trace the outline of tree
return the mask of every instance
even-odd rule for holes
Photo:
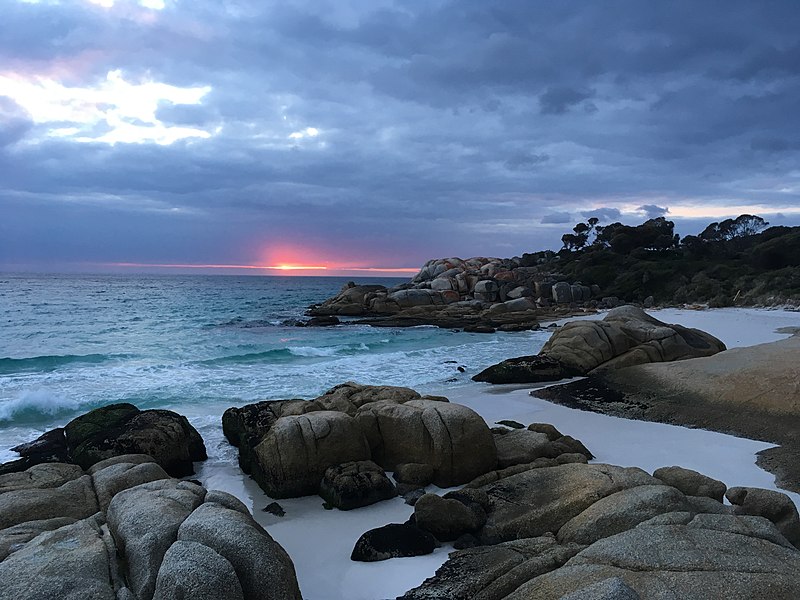
[[[714,242],[728,241],[757,234],[769,225],[763,218],[753,215],[743,214],[734,219],[727,219],[721,222],[714,222],[710,224],[699,234],[699,238],[705,241]]]

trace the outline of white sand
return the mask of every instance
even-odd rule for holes
[[[429,556],[368,563],[350,562],[349,557],[356,540],[366,530],[389,523],[406,521],[413,509],[397,499],[354,511],[324,510],[318,496],[279,501],[287,515],[280,519],[261,510],[270,501],[253,482],[242,475],[235,463],[233,449],[222,444],[217,448],[208,448],[212,458],[205,464],[198,464],[199,477],[207,487],[225,490],[237,496],[250,507],[256,518],[289,553],[294,562],[304,597],[308,600],[368,600],[396,597],[431,576],[446,559],[451,547],[445,546]],[[697,429],[622,419],[563,407],[530,396],[528,388],[472,384],[445,391],[451,400],[471,407],[491,425],[499,419],[511,419],[526,424],[533,422],[550,422],[564,433],[580,439],[597,457],[596,461],[626,466],[638,466],[650,472],[661,466],[678,465],[693,469],[723,481],[730,486],[744,485],[775,489],[773,477],[755,465],[755,453],[772,445]],[[652,312],[660,320],[703,329],[722,339],[728,347],[746,346],[782,339],[787,335],[774,332],[777,328],[800,326],[800,312],[729,309],[701,311],[666,309]],[[790,495],[800,507],[800,494]]]

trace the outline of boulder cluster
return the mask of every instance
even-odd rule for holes
[[[455,550],[434,576],[402,597],[406,600],[439,598],[497,600],[503,599],[656,598],[800,598],[800,580],[795,576],[800,563],[800,520],[794,503],[784,494],[775,491],[741,487],[727,489],[726,484],[682,467],[663,467],[651,475],[640,469],[588,463],[584,461],[536,461],[499,471],[492,477],[483,477],[442,497],[427,493],[416,502],[413,518],[405,527],[416,527],[440,541],[455,540]]]
[[[631,306],[622,306],[609,311],[602,320],[579,320],[570,322],[557,329],[537,355],[509,359],[490,367],[473,377],[474,380],[492,383],[534,383],[558,380],[576,376],[595,375],[640,364],[677,361],[713,355],[726,349],[724,343],[708,333],[679,325],[663,323],[639,308]]]
[[[443,487],[463,484],[496,467],[497,453],[491,431],[479,415],[465,406],[449,403],[446,398],[423,396],[408,388],[346,383],[335,387],[313,401],[299,400],[266,401],[227,410],[223,416],[223,430],[228,440],[239,449],[239,462],[242,469],[254,478],[270,497],[281,498],[319,494],[333,506],[344,509],[365,505],[398,494],[383,472],[393,470],[401,483],[423,481]]]
[[[357,285],[351,282],[344,286],[338,295],[310,308],[309,314],[316,318],[336,316],[361,316],[374,317],[367,322],[374,325],[393,326],[432,324],[446,327],[515,330],[536,328],[538,311],[555,307],[597,306],[602,304],[599,287],[561,281],[554,274],[541,272],[537,267],[522,266],[520,260],[477,257],[464,260],[455,257],[428,261],[411,281],[391,288],[378,285]],[[314,321],[313,324],[330,324],[329,321]],[[616,300],[608,298],[612,304]]]
[[[235,497],[220,491],[209,491],[194,482],[175,480],[149,455],[137,454],[116,456],[97,462],[86,471],[76,464],[51,462],[35,465],[22,472],[0,475],[0,600],[171,600],[176,598],[250,600],[299,600],[301,596],[292,562],[287,554],[251,516],[246,507]]]

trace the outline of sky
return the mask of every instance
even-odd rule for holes
[[[664,214],[682,235],[699,233],[709,222],[745,213],[761,215],[774,225],[800,225],[800,1],[692,1],[688,2],[484,0],[394,2],[389,0],[0,0],[0,270],[219,272],[298,274],[382,274],[408,276],[431,257],[510,256],[560,246],[560,236],[590,216],[633,225]]]

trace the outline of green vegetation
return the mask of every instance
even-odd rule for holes
[[[624,301],[641,302],[651,295],[658,304],[707,303],[711,306],[800,304],[800,227],[770,227],[762,218],[750,214],[711,224],[697,236],[688,236],[681,240],[674,232],[674,223],[662,217],[651,219],[636,227],[615,223],[602,227],[595,218],[575,226],[573,232],[562,236],[564,247],[558,253],[544,252],[523,255],[523,266],[535,266],[565,280],[600,286],[604,296],[615,296]]]

